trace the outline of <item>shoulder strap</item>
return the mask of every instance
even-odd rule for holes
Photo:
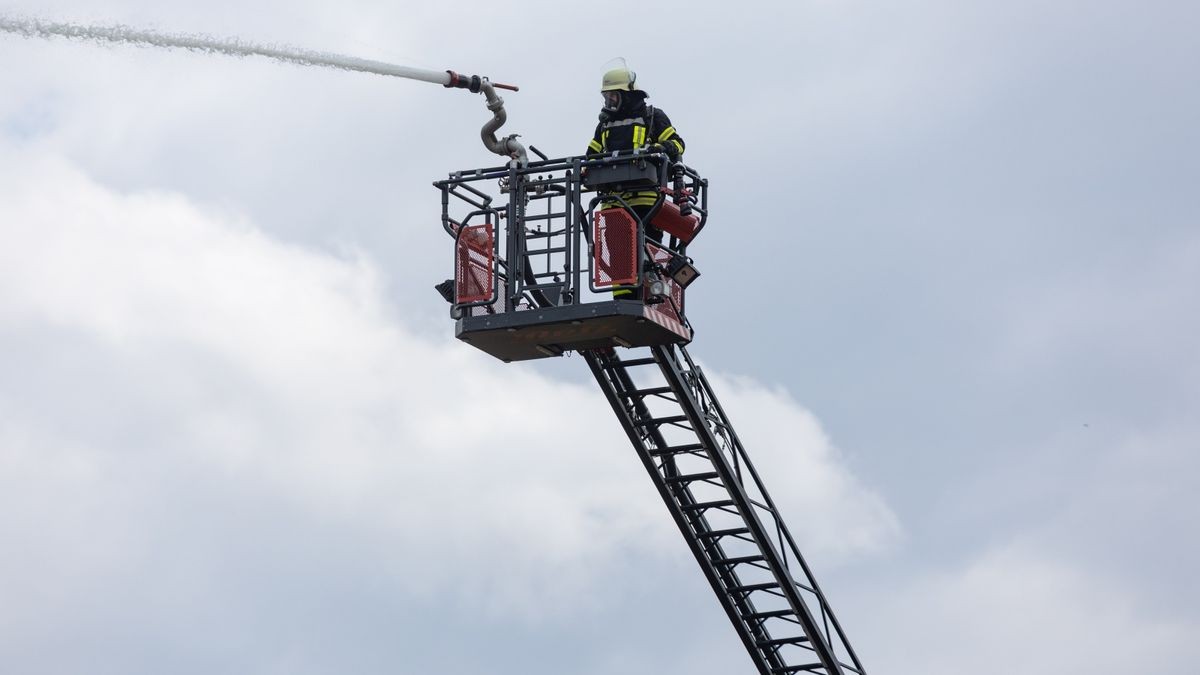
[[[651,137],[651,142],[657,142],[658,137],[669,125],[664,126],[662,121],[658,117],[659,111],[652,106],[647,104],[648,116],[648,121],[647,125],[648,131]]]

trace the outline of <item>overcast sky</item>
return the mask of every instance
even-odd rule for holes
[[[242,37],[514,82],[507,128],[554,157],[580,153],[594,128],[603,63],[624,55],[688,142],[687,161],[711,179],[711,222],[690,250],[704,274],[689,294],[693,345],[870,673],[923,674],[1193,673],[1200,654],[1200,498],[1200,6],[1182,1],[743,2],[728,10],[687,3],[403,3],[283,1],[0,0],[0,14]],[[489,115],[480,97],[427,84],[271,62],[0,35],[0,663],[4,672],[37,675],[162,673],[719,675],[753,672],[750,662],[580,358],[504,365],[458,341],[433,284],[451,274],[434,181],[455,170],[496,164],[477,137]]]

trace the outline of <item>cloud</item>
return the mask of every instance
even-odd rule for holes
[[[1117,579],[1091,573],[1084,566],[1067,563],[1019,542],[990,549],[958,570],[929,576],[883,598],[869,628],[876,636],[874,665],[893,672],[931,674],[972,672],[982,675],[1014,673],[1185,672],[1178,665],[1193,661],[1197,654],[1192,637],[1200,627],[1192,619],[1159,616],[1130,594]],[[888,626],[907,626],[904,631],[886,631]]]
[[[339,256],[273,239],[238,213],[199,205],[177,193],[108,189],[68,162],[45,153],[7,147],[0,168],[0,221],[7,244],[0,252],[0,420],[0,590],[7,600],[0,612],[0,653],[15,659],[47,658],[48,645],[90,636],[110,640],[106,650],[136,650],[146,643],[176,659],[228,656],[237,663],[284,647],[240,645],[238,631],[285,614],[313,618],[363,597],[386,598],[400,615],[431,604],[443,612],[511,618],[536,624],[617,602],[596,581],[639,560],[652,567],[681,554],[684,547],[599,393],[586,384],[547,378],[519,365],[505,366],[445,336],[431,342],[384,298],[384,275],[364,252]],[[812,417],[781,391],[723,378],[730,390],[727,403],[782,477],[774,494],[807,523],[796,528],[811,555],[842,560],[876,550],[891,538],[896,521],[881,501],[853,478]],[[211,634],[211,645],[187,637],[196,627]],[[269,634],[282,645],[296,639],[280,627]],[[119,625],[136,626],[137,637],[120,632]],[[53,660],[65,672],[73,661]]]
[[[918,528],[910,545],[893,563],[900,572],[891,581],[872,577],[867,591],[857,591],[854,636],[866,637],[858,644],[869,667],[903,673],[1043,673],[1140,672],[1188,673],[1200,652],[1192,638],[1200,627],[1194,611],[1197,599],[1195,584],[1180,583],[1200,562],[1200,548],[1188,533],[1200,515],[1195,451],[1200,435],[1195,423],[1130,432],[1106,419],[1064,429],[1026,456],[1011,456],[979,470],[971,479],[945,489],[946,512]],[[914,641],[928,646],[914,651]]]
[[[719,374],[711,378],[715,389],[722,398],[731,420],[739,430],[739,435],[795,537],[813,550],[820,551],[826,563],[881,552],[897,542],[902,531],[899,522],[882,498],[845,469],[847,458],[831,441],[814,415],[802,407],[781,387],[765,387],[749,378]],[[827,519],[824,504],[837,503],[843,511],[835,518]]]
[[[441,672],[593,672],[730,672],[747,666],[739,645],[579,360],[504,367],[457,343],[428,285],[446,272],[433,177],[494,161],[477,142],[486,113],[478,97],[424,85],[224,58],[4,39],[0,122],[0,261],[0,662],[25,672]],[[615,53],[629,56],[689,142],[689,161],[713,181],[713,220],[692,250],[706,276],[689,310],[703,332],[695,349],[857,648],[872,672],[994,671],[1004,664],[1109,672],[1091,629],[1114,633],[1113,663],[1189,672],[1198,547],[1184,536],[1195,521],[1196,284],[1194,92],[1188,90],[1195,10],[1178,3],[971,6],[935,1],[889,10],[839,2],[682,12],[674,24],[677,69],[642,35],[548,58],[523,35],[579,32],[583,13],[513,14],[500,6],[446,7],[356,7],[219,0],[216,5],[56,0],[55,9],[19,0],[16,11],[289,43],[435,69],[449,67],[515,80],[523,92],[507,96],[511,132],[553,155],[579,151],[595,121],[598,66]],[[789,47],[765,69],[756,57],[771,42]],[[818,411],[843,453],[815,420],[777,381]],[[712,81],[738,83],[716,106]]]

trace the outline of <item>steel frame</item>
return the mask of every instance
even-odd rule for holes
[[[656,169],[661,202],[669,196],[701,218],[701,228],[708,215],[707,180],[690,168],[680,164],[672,165],[662,152],[633,151],[586,157],[572,157],[532,162],[524,167],[516,165],[454,172],[446,179],[432,183],[442,192],[442,227],[453,238],[461,227],[481,218],[484,222],[505,221],[498,231],[495,275],[507,290],[503,297],[454,305],[454,311],[463,312],[479,306],[490,312],[511,312],[522,308],[583,304],[612,289],[596,287],[592,282],[591,268],[593,251],[590,230],[591,217],[601,201],[618,201],[638,222],[638,272],[646,265],[644,222],[634,210],[613,194],[593,190],[586,184],[586,171],[638,164]],[[488,182],[498,184],[498,196],[487,189]],[[686,247],[678,246],[675,251],[685,255]]]
[[[692,361],[685,348],[668,345],[634,350],[634,358],[621,359],[613,349],[587,351],[584,357],[760,674],[781,675],[804,672],[831,675],[865,675],[865,671],[731,425],[702,371]]]
[[[839,675],[866,673],[704,374],[680,343],[622,350],[631,357],[622,359],[612,347],[581,350],[582,354],[727,615],[761,675],[804,673]],[[591,271],[593,255],[589,226],[598,204],[614,195],[598,192],[586,202],[585,170],[639,162],[657,166],[660,192],[707,220],[707,181],[685,166],[670,172],[667,158],[661,153],[633,152],[591,157],[575,157],[461,172],[433,184],[442,191],[442,226],[452,237],[477,218],[487,222],[506,221],[495,241],[495,293],[491,299],[454,306],[455,311],[505,313],[534,308],[561,311],[565,318],[584,317],[588,308],[570,305],[597,305]],[[625,205],[639,224],[639,271],[645,261],[644,221]],[[495,181],[506,200],[502,207],[482,186],[482,181]],[[499,323],[521,324],[517,316],[505,316]],[[592,292],[591,302],[585,301],[584,290]]]

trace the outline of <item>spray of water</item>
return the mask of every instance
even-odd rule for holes
[[[112,26],[89,26],[42,21],[37,19],[0,16],[0,31],[31,38],[46,38],[59,37],[89,41],[186,50],[212,54],[222,54],[239,57],[260,56],[298,65],[324,67],[411,79],[445,85],[450,82],[451,76],[445,71],[434,71],[412,68],[346,56],[273,45],[259,45],[236,39],[215,39],[204,35],[168,34],[118,25]]]

